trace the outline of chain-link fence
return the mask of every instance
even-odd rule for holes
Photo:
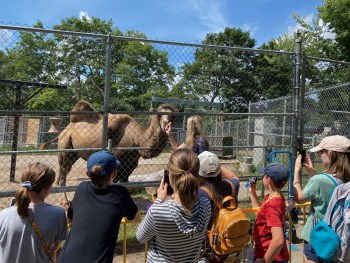
[[[2,25],[0,29],[0,86],[2,93],[0,108],[0,163],[1,197],[10,197],[14,195],[22,170],[31,162],[41,161],[54,167],[62,185],[54,188],[54,192],[68,192],[71,196],[79,182],[86,180],[86,159],[90,153],[102,148],[108,148],[114,151],[123,164],[118,172],[120,181],[128,187],[157,186],[172,152],[163,126],[169,121],[173,121],[173,132],[179,143],[184,140],[187,117],[195,114],[202,115],[211,150],[221,156],[222,164],[236,172],[243,181],[256,174],[256,168],[267,164],[267,154],[274,149],[289,150],[295,156],[300,105],[304,108],[299,92],[300,65],[297,60],[301,53],[294,53],[231,47],[170,42],[114,35],[110,32],[86,33],[36,28],[27,28]],[[319,92],[315,77],[321,84],[322,80],[317,74],[311,75],[317,69],[326,69],[330,64],[317,62],[317,66],[309,64],[303,76],[310,74],[310,78],[305,77],[303,84],[311,92],[318,92],[323,95],[306,95],[305,105],[313,100],[317,104],[321,99],[326,101],[327,91]],[[322,118],[322,125],[311,119],[311,113],[302,110],[304,114],[305,139],[314,137],[307,132],[309,127],[331,125]],[[345,80],[348,72],[345,65],[330,72],[327,84],[348,87],[346,83],[330,83],[333,75]],[[240,199],[248,199],[246,188],[242,185]],[[335,93],[347,99],[345,90]],[[291,161],[287,158],[282,162],[289,166]],[[7,205],[8,200],[4,198],[3,206]],[[77,104],[81,99],[89,102]],[[54,201],[61,199],[53,194]],[[166,101],[172,106],[163,106]],[[329,104],[324,104],[325,108],[329,109]],[[330,118],[336,116],[334,111]]]

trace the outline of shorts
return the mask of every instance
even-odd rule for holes
[[[303,248],[303,252],[305,256],[308,260],[311,260],[315,262],[319,262],[318,259],[318,258],[314,250],[311,246],[307,241],[304,241]]]

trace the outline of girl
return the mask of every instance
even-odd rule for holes
[[[209,200],[205,198],[198,198],[198,182],[199,160],[195,153],[188,149],[179,149],[173,153],[169,161],[168,165],[170,185],[174,188],[174,193],[170,199],[164,202],[166,198],[168,185],[165,183],[163,178],[157,191],[157,198],[155,204],[150,207],[144,219],[139,226],[136,235],[137,239],[142,243],[150,240],[147,262],[197,262],[201,255],[201,247],[206,231],[211,214]]]
[[[204,131],[201,117],[196,115],[197,116],[191,116],[187,121],[187,127],[185,143],[178,145],[173,136],[171,132],[171,128],[172,122],[168,123],[165,130],[169,137],[170,142],[172,146],[173,150],[184,148],[186,148],[191,149],[194,153],[199,154],[209,149],[209,144],[204,134]]]
[[[0,262],[53,262],[55,253],[58,249],[62,241],[66,239],[67,231],[67,223],[64,208],[58,207],[45,203],[45,200],[50,194],[55,177],[55,173],[53,169],[44,164],[38,162],[27,166],[21,176],[21,186],[15,196],[15,205],[5,209],[0,212]]]

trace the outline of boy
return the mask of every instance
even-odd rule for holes
[[[83,182],[79,184],[67,213],[67,218],[72,221],[72,228],[57,261],[65,263],[74,262],[112,262],[114,253],[115,246],[121,220],[124,216],[129,220],[140,221],[140,214],[128,191],[125,187],[118,185],[112,183],[117,174],[116,170],[120,163],[112,153],[103,150],[92,154],[87,161],[87,175],[92,181]]]
[[[289,177],[289,172],[287,168],[280,164],[273,163],[268,165],[266,168],[260,168],[258,171],[264,175],[263,180],[263,185],[269,192],[264,198],[262,205],[261,207],[256,193],[256,187],[254,183],[250,187],[250,195],[253,208],[254,207],[260,207],[260,209],[256,216],[256,218],[253,235],[255,246],[254,256],[255,258],[255,263],[271,263],[287,263],[289,258],[284,232],[284,224],[286,219],[285,208],[285,200],[281,191],[287,182]]]

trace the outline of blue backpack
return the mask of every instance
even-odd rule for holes
[[[324,219],[315,226],[311,233],[310,239],[310,243],[321,262],[350,262],[350,253],[349,249],[350,233],[350,182],[339,185],[334,191],[325,215]]]

